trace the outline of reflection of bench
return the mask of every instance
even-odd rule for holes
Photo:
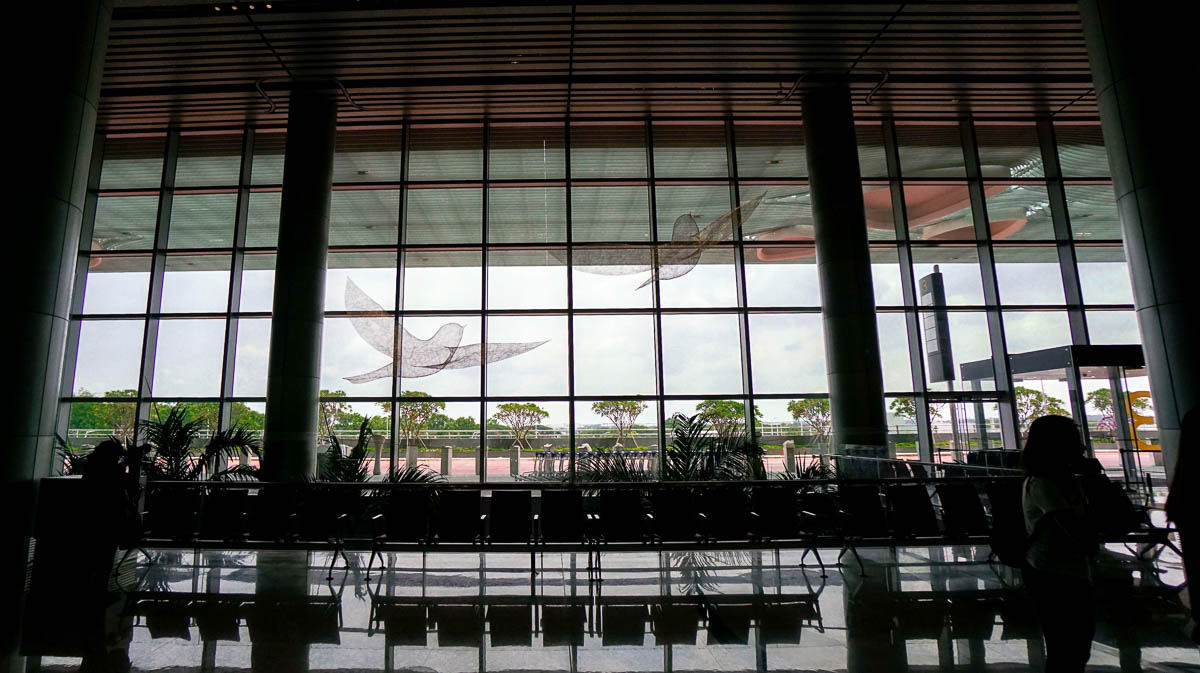
[[[131,592],[127,613],[143,621],[152,639],[171,638],[191,640],[190,629],[195,624],[203,641],[240,641],[240,627],[245,624],[251,641],[258,643],[339,643],[341,625],[340,594],[290,599],[270,598],[254,594],[222,594],[179,592]]]

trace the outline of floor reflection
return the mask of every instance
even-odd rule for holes
[[[351,566],[326,580],[327,555],[300,551],[246,552],[147,551],[118,565],[104,606],[83,605],[65,589],[31,593],[24,646],[28,670],[77,670],[87,649],[102,641],[105,657],[89,659],[87,670],[270,671],[330,670],[445,671],[884,671],[929,670],[1014,671],[1040,669],[1042,650],[1036,620],[1015,576],[1007,568],[986,563],[986,551],[968,547],[864,550],[865,577],[854,566],[830,567],[826,578],[817,567],[800,567],[800,551],[606,554],[604,582],[589,582],[585,555],[545,554],[539,558],[540,574],[530,576],[526,554],[392,554],[385,569],[365,574],[366,555],[350,555]],[[1200,655],[1181,633],[1183,613],[1175,587],[1182,580],[1176,558],[1144,562],[1120,550],[1108,551],[1100,580],[1100,621],[1090,671],[1186,670],[1200,665]]]

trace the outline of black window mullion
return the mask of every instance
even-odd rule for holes
[[[961,134],[978,257],[980,267],[991,351],[995,386],[1001,397],[1000,409],[1003,443],[1006,448],[1018,448],[1020,432],[1015,398],[1008,360],[994,259],[985,195],[979,162],[978,148],[973,123],[969,118],[960,121]]]
[[[480,483],[486,483],[488,474],[487,399],[488,304],[488,253],[489,231],[489,205],[490,191],[488,178],[490,173],[490,122],[485,119],[482,132],[483,160],[481,244],[481,303],[482,309],[481,326],[480,399],[480,424],[479,471],[478,475]]]
[[[77,316],[82,314],[90,259],[86,252],[90,249],[98,198],[97,192],[99,187],[106,137],[102,134],[95,134],[89,168],[88,183],[82,218],[69,315],[73,316],[68,322],[59,392],[59,400],[73,395],[74,380],[82,322]],[[65,439],[69,430],[70,404],[59,404],[56,420],[57,434]]]
[[[160,312],[172,207],[179,145],[179,131],[171,128],[166,137],[164,161],[157,214],[143,344],[143,351],[138,385],[137,412],[137,421],[148,420],[150,416],[150,402],[152,398]]]
[[[568,448],[569,452],[568,479],[571,484],[576,482],[576,446],[575,359],[573,286],[573,235],[571,171],[571,139],[570,118],[564,120],[564,146],[565,209],[566,273],[567,310],[568,384]]]
[[[1083,300],[1063,181],[1052,123],[1047,119],[1038,122],[1037,128],[1055,237],[1055,242],[1068,313],[1072,344],[1085,345],[1091,343],[1083,308]]]
[[[229,400],[233,395],[236,348],[239,324],[236,316],[240,311],[240,299],[245,257],[244,249],[247,233],[248,207],[254,147],[255,133],[253,127],[247,127],[244,131],[239,175],[233,244],[231,259],[224,348],[219,411],[218,416],[218,429],[228,429],[232,423],[232,404]]]
[[[897,139],[894,120],[888,119],[881,125],[889,179],[894,226],[897,238],[897,254],[901,272],[901,280],[907,332],[911,379],[914,392],[919,455],[922,460],[929,462],[934,460],[934,443],[931,425],[932,420],[925,396],[925,364],[923,334],[920,323],[921,317],[916,309],[919,305],[913,271],[907,217]]]
[[[407,211],[406,205],[407,201],[410,141],[409,125],[405,124],[401,130],[401,182],[399,204],[397,242],[397,264],[393,324],[393,369],[391,411],[389,418],[390,437],[388,442],[389,462],[389,470],[394,471],[397,466],[391,463],[396,454],[400,398],[403,392],[402,363],[404,326],[401,316],[404,308],[404,298],[406,263]]]
[[[657,216],[652,122],[647,118],[644,122],[646,145],[648,204],[650,220],[652,251],[652,304],[654,311],[654,325],[656,389],[657,402],[656,407],[659,441],[659,474],[665,461],[667,443],[664,392],[661,297],[659,270],[659,240]]]
[[[741,357],[742,379],[742,392],[745,399],[744,418],[746,436],[756,443],[756,420],[754,412],[754,395],[751,365],[748,304],[746,288],[744,240],[740,207],[741,202],[737,168],[735,127],[732,118],[728,118],[725,122],[727,161],[731,207],[735,215],[731,218],[734,258],[735,277],[738,307],[739,329],[739,344]]]

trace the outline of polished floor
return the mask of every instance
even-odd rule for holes
[[[824,578],[810,555],[802,568],[800,551],[761,550],[732,553],[606,553],[602,582],[589,581],[586,554],[545,554],[538,557],[539,574],[530,576],[528,554],[392,554],[385,569],[366,573],[367,554],[353,555],[328,578],[325,553],[151,550],[118,566],[104,613],[104,646],[117,671],[127,657],[134,671],[334,670],[339,671],[1040,671],[1042,643],[1018,579],[1005,567],[986,563],[986,547],[908,547],[862,551],[865,577],[847,554],[845,566],[830,565]],[[1168,552],[1149,563],[1116,546],[1105,553],[1098,582],[1099,621],[1089,671],[1200,671],[1200,652],[1182,635],[1183,615],[1176,587],[1183,580],[1178,558]],[[68,623],[85,605],[30,605],[47,620],[26,635],[27,670],[77,670],[81,661],[69,627],[45,634],[46,624]],[[824,551],[825,562],[833,561],[837,550]]]

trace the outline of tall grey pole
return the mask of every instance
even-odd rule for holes
[[[1106,0],[1082,0],[1080,8],[1128,262],[1145,359],[1148,367],[1156,421],[1169,474],[1179,447],[1181,419],[1200,402],[1200,353],[1193,321],[1200,311],[1195,270],[1194,183],[1191,174],[1179,163],[1200,154],[1200,143],[1180,112],[1179,83],[1196,81],[1200,71],[1189,31],[1196,25],[1182,15],[1157,11],[1143,4]],[[1200,19],[1195,7],[1181,12]]]
[[[66,3],[33,3],[26,8],[33,15],[19,21],[21,34],[53,47],[21,64],[22,79],[30,84],[29,99],[38,101],[37,112],[26,117],[26,124],[16,136],[25,177],[18,197],[12,200],[11,250],[16,251],[6,262],[10,293],[7,319],[9,340],[6,382],[15,393],[4,407],[5,448],[0,453],[0,502],[7,520],[0,542],[0,621],[14,626],[0,630],[0,669],[20,667],[17,650],[20,634],[21,604],[35,505],[37,480],[52,473],[55,426],[69,324],[72,290],[98,113],[99,94],[112,9],[108,0],[80,0]]]
[[[263,461],[264,475],[271,480],[296,481],[315,476],[323,317],[336,118],[336,100],[314,89],[298,88],[291,92],[286,140],[268,374]]]
[[[803,101],[804,126],[824,329],[826,359],[835,452],[845,452],[846,445],[865,447],[852,452],[875,457],[887,457],[887,430],[871,268],[853,115],[849,91],[845,86],[830,86],[806,94]]]

